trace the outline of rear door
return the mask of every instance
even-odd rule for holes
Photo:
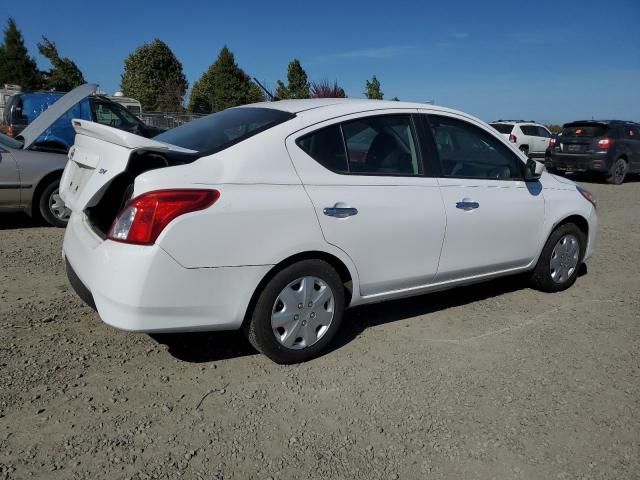
[[[536,145],[535,152],[539,154],[543,154],[549,146],[549,142],[552,136],[551,132],[545,128],[541,126],[536,126],[536,135],[535,139]]]
[[[356,266],[359,275],[361,295],[368,296],[427,285],[435,279],[445,228],[445,215],[437,182],[423,170],[423,152],[420,147],[419,127],[412,112],[400,110],[393,114],[368,113],[348,116],[308,128],[289,137],[285,143],[297,171],[314,206],[325,240],[348,254]]]
[[[628,152],[629,170],[632,172],[640,172],[640,128],[634,125],[627,124],[622,126],[624,136],[628,144]]]
[[[530,264],[540,248],[544,213],[544,201],[539,183],[527,184],[523,179],[523,160],[492,133],[479,124],[457,115],[431,114],[426,119],[430,125],[438,150],[438,182],[441,188],[447,221],[446,233],[436,280],[442,282],[475,277],[522,268]]]

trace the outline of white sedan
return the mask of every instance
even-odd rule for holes
[[[319,355],[339,329],[345,308],[444,289],[527,271],[535,288],[554,293],[574,284],[581,265],[593,252],[598,223],[593,196],[570,181],[547,173],[542,165],[526,158],[484,122],[461,112],[425,104],[341,99],[274,101],[221,111],[149,139],[84,120],[73,120],[77,135],[61,183],[61,196],[72,211],[63,246],[69,278],[76,291],[107,323],[124,330],[151,332],[243,329],[254,346],[277,363],[296,363]]]

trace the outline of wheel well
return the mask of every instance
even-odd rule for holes
[[[49,173],[42,178],[38,183],[36,187],[32,196],[31,202],[28,209],[28,213],[32,216],[37,216],[39,213],[37,206],[40,200],[40,196],[45,187],[53,181],[62,177],[63,170],[58,170]],[[35,213],[34,210],[34,203],[36,206]]]
[[[338,258],[328,253],[319,251],[307,251],[291,256],[285,259],[276,265],[265,275],[256,288],[251,298],[245,313],[243,323],[244,327],[250,319],[253,310],[258,299],[260,293],[271,279],[280,271],[289,266],[300,261],[312,259],[324,260],[334,268],[340,277],[344,285],[345,291],[345,307],[349,305],[352,295],[353,281],[350,272],[344,263]]]
[[[623,159],[624,161],[628,163],[628,160],[626,155],[625,154],[621,154],[618,158],[619,159]]]
[[[557,228],[565,224],[570,223],[574,223],[584,234],[586,239],[588,239],[589,227],[587,220],[583,217],[579,215],[572,215],[562,220],[555,228]]]

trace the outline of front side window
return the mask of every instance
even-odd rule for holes
[[[96,122],[102,124],[129,131],[133,130],[139,125],[139,121],[125,108],[118,104],[110,102],[102,101],[94,98],[91,103],[95,119]]]
[[[299,147],[324,167],[336,173],[360,175],[396,175],[407,176],[420,175],[422,171],[412,119],[410,115],[380,115],[353,120],[321,129],[299,138],[296,142]]]
[[[443,116],[430,115],[429,120],[439,154],[442,174],[447,177],[509,180],[523,180],[523,165],[519,158],[506,146],[498,139],[478,127],[467,122]]]

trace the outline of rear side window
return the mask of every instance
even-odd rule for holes
[[[520,128],[524,135],[531,136],[538,136],[538,131],[536,126],[528,125],[521,125]]]
[[[196,151],[202,155],[209,155],[217,152],[288,120],[295,117],[294,114],[271,108],[243,107],[224,110],[190,122],[176,128],[167,131],[153,138],[156,140]]]
[[[584,123],[586,124],[572,124],[563,126],[562,135],[564,137],[597,137],[606,136],[608,129],[607,125]]]
[[[497,123],[492,123],[491,126],[496,129],[496,130],[502,134],[509,134],[511,133],[513,129],[513,125],[511,124]]]
[[[442,173],[444,177],[510,180],[522,180],[523,164],[513,152],[496,138],[478,127],[467,122],[443,116],[430,115],[429,120],[439,154]]]
[[[342,136],[339,125],[335,125],[317,131],[298,139],[296,142],[298,146],[319,163],[326,168],[337,173],[348,173],[349,169]]]
[[[538,126],[536,127],[537,131],[537,136],[545,138],[551,138],[551,133],[544,128],[545,127]]]
[[[326,168],[336,173],[362,175],[394,175],[407,176],[420,175],[422,171],[413,121],[411,115],[381,115],[354,120],[315,131],[296,140],[296,144],[310,156]]]

